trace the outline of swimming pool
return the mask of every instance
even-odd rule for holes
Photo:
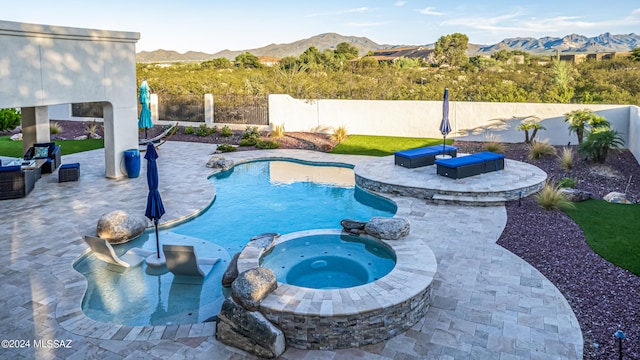
[[[314,164],[292,161],[253,161],[238,165],[227,171],[216,174],[210,178],[216,188],[216,197],[211,206],[199,216],[185,223],[160,231],[160,243],[166,243],[194,245],[198,256],[221,258],[209,276],[197,284],[176,278],[169,272],[155,273],[145,265],[120,274],[88,253],[73,266],[87,278],[88,288],[83,301],[83,309],[86,315],[95,320],[133,326],[190,323],[202,322],[218,313],[225,293],[220,280],[231,256],[240,250],[251,237],[266,232],[287,233],[310,229],[339,228],[339,221],[345,218],[367,220],[374,216],[392,217],[397,209],[394,203],[356,187],[353,171],[350,167],[333,164]],[[150,232],[129,243],[115,247],[119,256],[131,247],[155,249],[154,233]]]

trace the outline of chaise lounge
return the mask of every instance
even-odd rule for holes
[[[85,235],[84,238],[89,245],[96,257],[101,260],[110,264],[123,268],[127,268],[139,266],[145,259],[148,256],[156,253],[154,251],[138,248],[133,248],[129,250],[122,256],[118,257],[110,243],[104,239],[92,236]]]
[[[455,158],[445,159],[440,159],[435,161],[437,168],[437,174],[443,176],[449,177],[454,179],[458,179],[504,169],[504,155],[491,152],[483,152],[475,154]]]
[[[454,158],[457,156],[457,147],[448,145],[443,146],[439,145],[433,146],[400,151],[395,153],[395,165],[402,166],[408,168],[415,168],[424,166],[433,165],[437,155],[448,155]]]
[[[191,276],[206,277],[213,267],[219,260],[218,258],[200,258],[196,256],[194,247],[189,245],[171,245],[163,244],[163,250],[166,260],[166,266],[174,275],[183,276]]]

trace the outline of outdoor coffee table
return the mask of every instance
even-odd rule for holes
[[[22,170],[30,170],[34,171],[36,180],[41,178],[41,167],[48,161],[45,159],[33,159],[29,160],[21,159],[17,159],[10,163],[9,162],[9,166],[14,165],[20,165]]]

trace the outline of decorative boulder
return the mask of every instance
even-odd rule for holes
[[[16,133],[18,134],[14,134],[9,138],[13,141],[22,141],[23,139],[23,134],[21,133]]]
[[[258,267],[240,273],[236,279],[232,284],[232,298],[249,311],[255,311],[259,309],[259,305],[262,300],[277,288],[277,281],[275,275],[271,269],[263,267]]]
[[[604,200],[611,203],[630,204],[634,204],[632,203],[634,202],[627,198],[626,194],[618,192],[610,192],[603,197]]]
[[[364,232],[365,226],[367,223],[362,221],[347,219],[343,219],[340,223],[344,230],[351,233],[355,234],[359,234]]]
[[[243,350],[264,358],[275,358],[280,356],[285,350],[285,338],[283,332],[274,325],[259,312],[255,311],[248,311],[232,299],[227,298],[223,303],[216,325],[216,338],[223,343]]]
[[[223,157],[219,156],[213,156],[208,162],[205,167],[211,168],[220,169],[224,171],[231,169],[234,165],[234,164],[233,160],[228,160]]]
[[[577,189],[571,188],[561,188],[559,192],[563,193],[567,200],[574,202],[579,202],[587,200],[591,198],[592,194],[589,192]]]
[[[408,220],[404,218],[396,218],[374,217],[365,225],[364,229],[367,234],[386,240],[397,240],[409,234],[410,230],[410,224]]]
[[[147,219],[142,216],[136,216],[122,210],[116,210],[102,215],[98,222],[96,231],[98,236],[112,244],[118,244],[125,243],[134,239],[141,235],[144,231],[147,225]]]
[[[223,275],[222,280],[222,286],[227,287],[231,287],[232,284],[238,276],[238,270],[237,265],[238,259],[240,255],[240,251],[233,256],[233,257]]]

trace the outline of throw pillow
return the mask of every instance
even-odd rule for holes
[[[34,158],[44,158],[48,157],[48,153],[49,149],[48,147],[41,147],[39,146],[34,148]]]

